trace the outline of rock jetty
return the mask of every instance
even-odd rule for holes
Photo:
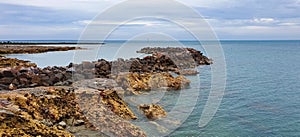
[[[203,55],[204,54],[195,49],[191,48],[184,48],[176,47],[178,48],[169,47],[165,48],[157,47],[147,47],[136,52],[138,53],[153,54],[158,53],[170,56],[170,58],[175,59],[180,61],[180,63],[188,62],[191,63],[195,62],[197,66],[198,65],[209,65],[213,63],[212,60]],[[187,66],[189,66],[188,64]],[[194,60],[191,60],[192,59]]]
[[[39,46],[21,45],[17,45],[5,44],[1,44],[0,49],[0,54],[26,54],[41,53],[55,51],[66,51],[71,50],[82,49],[78,47],[72,47],[62,46],[64,47],[56,46]]]

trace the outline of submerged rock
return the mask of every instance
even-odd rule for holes
[[[165,117],[167,116],[167,112],[160,106],[155,104],[142,104],[138,106],[138,109],[142,111],[147,118],[151,120],[155,120],[160,118]]]

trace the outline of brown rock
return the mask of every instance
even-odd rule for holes
[[[0,127],[0,136],[47,136],[54,136],[69,137],[73,137],[73,135],[63,130],[60,130],[55,127],[48,127],[34,120],[23,117],[23,116],[11,113],[3,113],[3,111],[1,111],[0,114],[0,122],[1,120]]]
[[[167,116],[167,112],[160,106],[155,104],[142,104],[138,106],[138,109],[142,111],[148,119],[153,120],[159,119],[160,118],[165,117]]]
[[[118,95],[116,91],[110,90],[105,90],[100,93],[101,97],[101,101],[109,108],[116,114],[121,117],[128,120],[133,119],[137,119],[137,117],[135,115],[124,101]]]
[[[133,93],[134,94],[139,93],[135,91],[147,91],[154,90],[162,88],[163,89],[167,88],[169,90],[177,90],[179,89],[188,87],[190,83],[190,81],[183,76],[178,76],[174,78],[170,73],[166,73],[164,72],[162,73],[127,73],[118,75],[116,79],[116,82],[125,89],[127,89]]]

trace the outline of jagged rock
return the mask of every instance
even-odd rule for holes
[[[179,89],[188,87],[190,83],[190,81],[183,76],[178,76],[174,78],[170,73],[126,73],[124,74],[120,74],[117,78],[116,80],[119,85],[135,94],[136,94],[140,93],[137,91],[147,91],[159,89],[163,89],[167,88],[167,90],[179,90]]]
[[[0,68],[13,67],[35,67],[38,66],[34,63],[30,63],[29,61],[20,60],[15,58],[12,58],[0,57]],[[1,45],[0,47],[0,53],[1,51]]]
[[[137,119],[137,117],[135,115],[124,101],[118,95],[116,91],[110,90],[105,90],[105,91],[100,92],[101,98],[102,103],[103,103],[114,112],[114,113],[123,118],[126,119],[130,120],[131,119]]]
[[[73,135],[63,130],[61,130],[56,127],[49,127],[38,122],[32,119],[29,119],[20,115],[15,114],[11,113],[6,113],[0,112],[0,122],[1,120],[0,127],[0,136],[12,136],[10,137],[17,136],[54,136],[69,137],[73,137]]]
[[[182,75],[196,75],[200,73],[196,70],[181,70],[179,73]]]
[[[68,132],[72,132],[75,135],[86,135],[89,131],[94,130],[93,132],[97,131],[99,135],[104,134],[116,136],[146,136],[142,130],[136,126],[118,116],[108,108],[107,108],[105,104],[98,100],[101,97],[98,90],[86,88],[84,90],[93,90],[93,92],[88,92],[74,91],[69,87],[39,87],[41,88],[20,89],[8,92],[0,92],[0,136],[39,136],[37,135],[46,136],[74,136]],[[68,124],[64,130],[65,122],[61,122],[66,120]]]
[[[177,60],[177,63],[175,64],[179,64],[181,63],[186,65],[189,67],[191,66],[185,63],[191,63],[195,62],[197,66],[198,65],[208,65],[212,64],[212,60],[203,55],[204,54],[200,52],[195,49],[191,48],[169,47],[165,48],[155,47],[144,47],[146,48],[142,48],[140,51],[136,51],[139,53],[152,54],[158,54],[156,53],[168,55],[173,60]],[[191,60],[192,59],[194,60]]]
[[[153,120],[159,119],[160,118],[165,117],[167,116],[167,112],[160,106],[155,104],[142,104],[138,106],[138,109],[142,111],[148,119]]]
[[[76,90],[75,90],[77,98],[76,99],[81,109],[85,115],[85,116],[95,129],[96,130],[100,131],[106,135],[109,136],[134,136],[145,137],[146,135],[144,131],[143,131],[138,127],[130,123],[129,121],[125,120],[118,115],[114,112],[112,110],[113,107],[110,108],[104,103],[109,101],[107,99],[103,103],[102,99],[104,98],[99,97],[99,92],[97,89],[85,88],[80,88]],[[110,92],[106,92],[106,96],[116,95],[116,93],[114,92],[108,93]],[[110,100],[113,102],[119,101],[117,100]]]

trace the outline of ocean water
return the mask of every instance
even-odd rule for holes
[[[138,101],[147,103],[152,102],[162,105],[168,112],[172,112],[175,107],[179,108],[182,112],[177,114],[188,113],[187,118],[181,123],[176,123],[176,118],[172,121],[174,125],[179,125],[174,130],[162,131],[167,125],[161,124],[157,120],[158,127],[154,128],[141,122],[147,122],[146,118],[141,118],[137,121],[133,122],[145,129],[148,135],[160,135],[157,130],[167,133],[171,136],[240,136],[300,136],[300,53],[300,41],[221,41],[225,56],[227,76],[225,94],[223,97],[221,104],[213,118],[206,126],[200,128],[198,124],[209,94],[211,86],[211,66],[203,66],[199,67],[200,75],[196,76],[188,76],[192,81],[190,88],[179,92],[153,92],[148,95],[134,98],[128,96],[126,99],[131,107],[138,113],[134,107]],[[65,66],[72,62],[79,62],[85,60],[97,60],[97,58],[103,58],[109,60],[113,60],[119,57],[127,58],[145,56],[142,54],[136,54],[134,50],[147,46],[185,46],[203,50],[198,42],[190,41],[184,41],[180,43],[174,42],[158,42],[140,41],[125,44],[123,41],[111,41],[102,46],[88,45],[84,45],[88,50],[57,52],[53,52],[38,54],[26,54],[8,55],[8,57],[14,57],[29,60],[36,63],[41,67],[57,65]],[[193,108],[189,111],[184,111],[188,108]],[[177,113],[169,113],[173,115]]]

